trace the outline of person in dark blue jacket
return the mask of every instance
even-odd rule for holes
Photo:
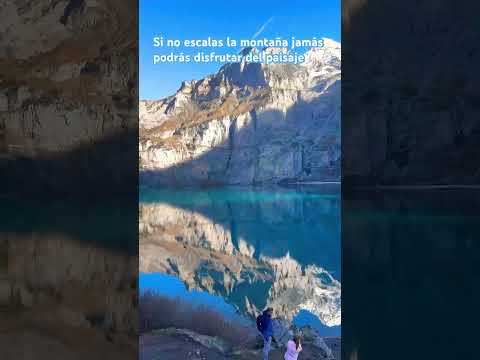
[[[257,326],[259,330],[262,334],[264,340],[263,357],[264,360],[268,360],[268,356],[271,346],[272,339],[275,343],[275,339],[273,337],[273,324],[272,322],[273,308],[270,307],[263,311],[263,313],[257,319]]]

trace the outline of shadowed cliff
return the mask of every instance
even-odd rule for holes
[[[479,11],[479,4],[466,1],[451,2],[427,1],[416,2],[409,5],[394,1],[368,0],[343,1],[343,50],[344,60],[342,64],[343,81],[342,102],[342,174],[345,188],[356,185],[480,184],[480,148],[476,145],[480,142],[479,101],[478,92],[479,74],[475,70],[480,59],[480,52],[477,45],[478,29],[477,19],[470,15]]]
[[[22,157],[0,158],[0,171],[2,175],[0,179],[0,193],[5,195],[20,194],[38,197],[54,196],[95,197],[109,198],[113,196],[131,197],[133,202],[137,199],[138,177],[138,131],[130,131],[122,135],[114,135],[108,138],[100,139],[89,145],[84,145],[73,149],[55,153],[40,154],[33,157],[20,156]]]

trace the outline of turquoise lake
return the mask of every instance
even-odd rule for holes
[[[342,350],[344,358],[401,360],[408,359],[467,359],[478,358],[467,344],[476,344],[478,336],[478,305],[480,301],[480,236],[480,191],[476,189],[445,189],[426,188],[419,190],[391,189],[387,191],[360,191],[344,194],[342,201],[342,307],[343,314],[342,329]]]
[[[197,189],[162,189],[140,188],[140,291],[150,289],[167,296],[176,297],[211,307],[229,316],[239,319],[251,319],[268,304],[277,309],[276,316],[290,320],[299,325],[310,325],[319,330],[323,336],[340,336],[341,302],[340,187],[337,183],[305,186],[261,188],[232,187]]]

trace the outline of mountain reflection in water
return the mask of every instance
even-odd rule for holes
[[[137,286],[138,269],[137,226],[137,203],[130,201],[106,201],[95,203],[46,199],[32,200],[2,198],[0,202],[0,296],[0,359],[34,359],[41,358],[69,360],[81,357],[93,360],[109,358],[120,359],[131,359],[137,356],[138,329]]]
[[[237,187],[198,189],[152,189],[142,188],[140,194],[140,272],[145,273],[162,273],[172,275],[181,280],[189,290],[203,291],[223,298],[225,302],[233,306],[242,314],[255,315],[268,304],[274,306],[277,315],[290,320],[300,317],[301,322],[339,328],[341,316],[340,300],[341,296],[340,271],[340,194],[338,185],[262,189]]]

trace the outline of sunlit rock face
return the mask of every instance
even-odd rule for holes
[[[263,234],[258,234],[259,226],[253,225],[252,215],[262,219],[263,227],[274,226],[289,219],[301,217],[302,204],[293,202],[282,203],[283,207],[275,206],[276,202],[255,206],[251,204],[245,207],[211,206],[216,216],[160,202],[158,203],[141,203],[139,220],[140,232],[140,271],[147,273],[159,272],[173,275],[181,279],[189,288],[204,291],[221,296],[244,313],[252,315],[258,314],[267,304],[275,307],[276,316],[290,320],[301,310],[308,310],[329,326],[340,325],[341,309],[340,305],[341,285],[331,274],[314,261],[307,259],[301,252],[308,252],[308,244],[298,244],[296,253],[292,255],[280,236],[277,240],[263,238]],[[319,225],[325,228],[325,234],[329,233],[329,226],[326,222]],[[330,206],[339,206],[332,200]],[[332,211],[326,206],[325,212]]]
[[[268,295],[268,303],[275,308],[276,314],[290,320],[301,310],[307,310],[317,316],[325,324],[329,326],[341,325],[341,284],[336,280],[325,270],[313,265],[308,265],[302,268],[300,264],[288,256],[278,259],[273,259],[261,258],[274,269],[274,279]]]
[[[340,172],[340,44],[325,38],[325,47],[312,49],[307,53],[305,63],[264,65],[255,63],[236,63],[224,65],[217,73],[200,80],[184,82],[176,94],[161,100],[146,100],[140,102],[140,156],[141,178],[144,183],[167,184],[243,184],[305,181],[338,180]]]

